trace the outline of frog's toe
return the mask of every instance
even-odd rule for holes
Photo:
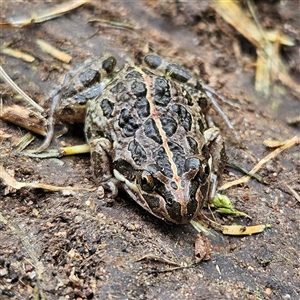
[[[109,181],[107,181],[101,184],[97,190],[97,194],[100,199],[105,198],[115,198],[118,194],[118,188],[117,183],[113,178]]]

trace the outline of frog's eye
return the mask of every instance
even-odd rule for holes
[[[151,191],[154,187],[154,181],[153,177],[149,171],[143,171],[140,175],[139,182],[141,189],[147,192]]]

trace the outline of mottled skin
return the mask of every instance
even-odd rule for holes
[[[85,135],[91,149],[91,161],[96,182],[110,192],[111,196],[116,196],[118,187],[124,189],[137,203],[156,216],[166,221],[180,224],[187,223],[198,214],[211,189],[212,165],[218,170],[218,163],[213,162],[212,154],[219,159],[224,155],[223,143],[217,128],[208,128],[204,115],[209,108],[209,101],[200,83],[196,80],[181,66],[167,62],[155,55],[147,55],[145,60],[151,70],[131,64],[127,64],[115,74],[110,75],[115,63],[114,58],[109,56],[96,61],[102,68],[100,73],[91,63],[80,69],[81,74],[73,76],[60,90],[61,99],[55,109],[55,118],[70,122],[70,116],[76,115],[76,106],[82,109],[87,102],[85,122]],[[87,78],[91,79],[92,84],[87,84]],[[75,93],[76,88],[80,93]]]

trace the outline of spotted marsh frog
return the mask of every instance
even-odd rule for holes
[[[162,59],[156,55],[148,54],[144,60],[148,67],[138,66],[132,63],[126,63],[119,71],[113,72],[117,60],[112,56],[91,59],[66,75],[63,85],[54,92],[50,124],[50,129],[57,120],[64,122],[84,122],[86,139],[91,148],[91,160],[95,181],[113,196],[117,195],[118,187],[122,189],[139,204],[154,215],[168,222],[179,224],[187,223],[198,214],[204,203],[212,194],[212,187],[225,155],[222,138],[217,127],[208,127],[205,116],[210,106],[210,102],[201,84],[182,66]],[[52,138],[53,130],[50,130],[48,141]]]

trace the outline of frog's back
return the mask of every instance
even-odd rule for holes
[[[87,109],[86,124],[86,134],[88,142],[103,137],[111,141],[113,150],[113,160],[126,156],[127,160],[133,165],[141,166],[147,163],[157,163],[155,156],[170,156],[172,151],[177,170],[180,174],[186,158],[203,153],[205,144],[203,133],[206,128],[206,124],[200,107],[182,92],[182,88],[176,83],[167,79],[163,76],[159,76],[146,69],[139,68],[134,65],[127,64],[123,68],[105,89],[100,97],[91,103]],[[167,168],[169,158],[166,158],[165,173]]]

